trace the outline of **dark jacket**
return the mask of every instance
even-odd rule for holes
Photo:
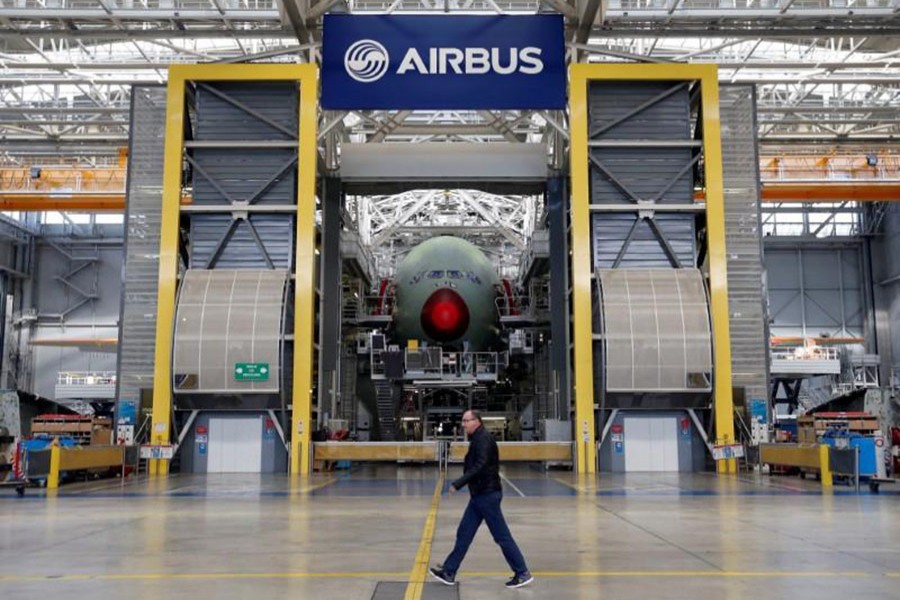
[[[471,436],[469,448],[465,458],[464,475],[452,483],[457,490],[468,484],[471,496],[476,496],[492,492],[498,492],[502,490],[499,474],[499,456],[498,447],[492,436],[487,432],[483,426],[479,426]]]

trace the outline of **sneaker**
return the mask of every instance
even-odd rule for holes
[[[505,587],[510,589],[523,587],[531,583],[535,578],[528,572],[524,572],[526,573],[516,575],[506,582]]]
[[[431,575],[445,585],[452,586],[456,585],[455,577],[446,573],[442,568],[432,567],[429,571]]]

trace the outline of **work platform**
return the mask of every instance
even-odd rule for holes
[[[436,515],[429,563],[440,562],[450,549],[468,493],[434,496],[438,481],[435,467],[381,466],[313,476],[304,484],[280,475],[181,476],[122,484],[110,481],[65,486],[54,499],[41,499],[42,490],[30,490],[25,499],[0,493],[0,514],[9,534],[0,542],[5,561],[0,571],[0,593],[11,600],[64,593],[73,598],[101,597],[332,598],[370,600],[380,582],[410,582],[429,515]],[[900,526],[894,516],[898,498],[896,489],[883,489],[881,496],[857,495],[845,487],[823,494],[819,484],[794,479],[722,477],[710,475],[605,475],[592,484],[570,472],[542,472],[519,464],[503,468],[504,512],[536,578],[532,586],[514,593],[503,589],[508,569],[486,530],[480,530],[459,575],[459,599],[476,600],[508,596],[536,598],[696,598],[700,597],[825,599],[897,597],[896,541]],[[426,585],[420,598],[438,598]],[[450,466],[450,480],[462,469]]]

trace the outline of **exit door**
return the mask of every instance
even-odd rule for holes
[[[262,468],[262,423],[260,417],[246,418],[221,418],[212,417],[209,421],[209,443],[207,473],[260,473]]]
[[[655,417],[653,418],[624,418],[625,460],[625,472],[679,472],[678,441],[678,423],[676,417]]]

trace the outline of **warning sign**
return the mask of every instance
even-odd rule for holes
[[[724,460],[738,458],[743,458],[745,454],[743,445],[739,444],[732,444],[730,445],[721,445],[712,447],[712,453],[715,460]]]

